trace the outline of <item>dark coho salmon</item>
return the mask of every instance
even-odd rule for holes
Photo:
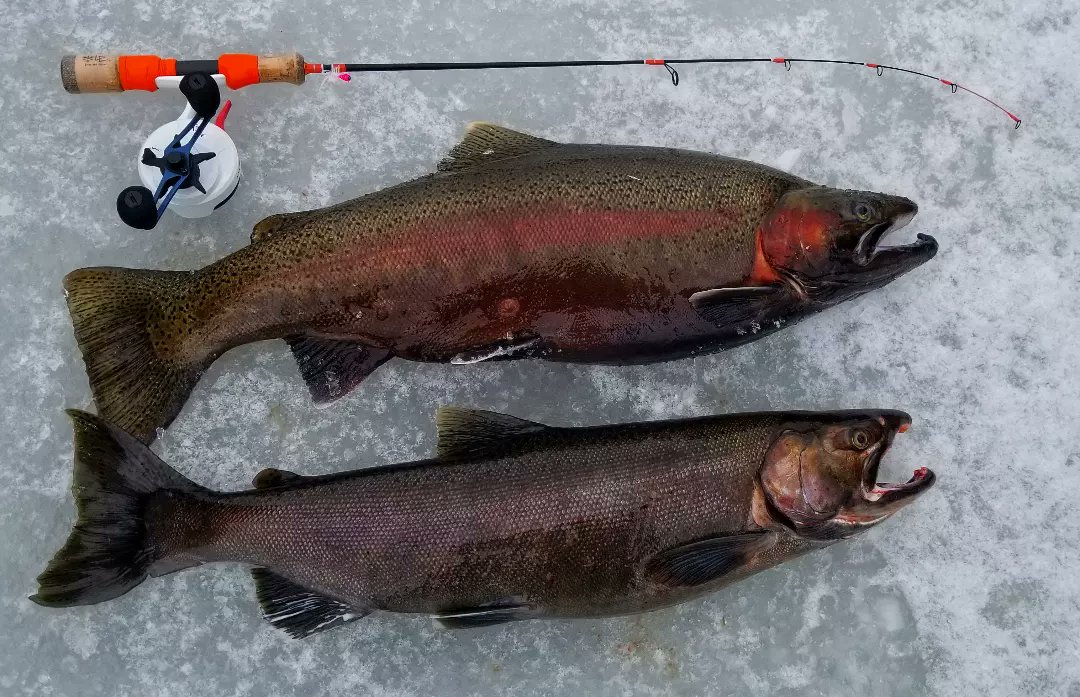
[[[343,396],[388,358],[455,363],[530,357],[559,361],[641,363],[706,353],[748,342],[822,309],[885,284],[933,257],[938,245],[928,236],[903,247],[881,247],[884,234],[905,224],[918,209],[908,198],[823,187],[762,165],[721,156],[663,148],[562,144],[486,124],[474,124],[436,173],[321,210],[272,216],[256,225],[250,245],[199,271],[181,272],[99,268],[77,270],[64,279],[69,308],[99,414],[148,443],[175,418],[205,367],[230,348],[262,339],[285,338],[316,401],[325,402]]]
[[[163,463],[143,443],[96,416],[73,410],[76,443],[73,485],[79,517],[68,540],[41,575],[34,601],[47,607],[92,604],[120,596],[148,577],[212,561],[253,564],[256,593],[268,621],[298,637],[353,621],[375,610],[433,615],[447,627],[467,627],[534,618],[607,616],[647,611],[690,599],[797,556],[855,535],[881,522],[933,485],[935,475],[921,467],[905,485],[876,482],[881,457],[911,419],[899,411],[753,413],[589,428],[557,428],[489,412],[445,408],[438,413],[439,451],[436,459],[317,477],[266,469],[256,476],[254,490],[224,494],[200,487]]]

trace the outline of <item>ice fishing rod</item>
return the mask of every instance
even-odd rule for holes
[[[1004,113],[1019,128],[1021,119],[996,101],[959,83],[921,71],[883,64],[848,60],[779,57],[662,59],[658,58],[603,60],[358,63],[307,63],[300,53],[269,56],[246,54],[224,54],[213,60],[181,60],[150,55],[66,55],[61,62],[61,77],[65,89],[72,93],[114,92],[132,90],[156,91],[162,78],[173,78],[198,72],[223,76],[228,88],[235,89],[266,82],[283,82],[301,85],[309,74],[334,74],[347,82],[351,73],[507,69],[632,65],[662,66],[666,69],[673,84],[678,86],[680,77],[675,65],[768,63],[781,64],[789,71],[794,63],[806,63],[860,66],[873,69],[879,77],[890,71],[932,79],[950,88],[952,93],[963,91],[977,97]]]

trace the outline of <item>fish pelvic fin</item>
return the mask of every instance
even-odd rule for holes
[[[192,282],[193,274],[185,272],[155,271],[102,267],[76,270],[64,278],[64,286],[75,335],[84,359],[92,393],[99,413],[121,429],[148,444],[176,417],[203,371],[205,364],[195,365],[160,356],[150,331],[152,321],[162,315],[162,307]]]
[[[533,617],[532,611],[528,606],[519,604],[506,604],[464,608],[449,609],[437,614],[434,618],[438,624],[447,629],[467,629],[491,626],[504,623],[529,619]]]
[[[472,169],[494,162],[528,154],[560,145],[559,143],[482,121],[470,122],[463,138],[438,165],[438,172],[454,172]]]
[[[198,563],[173,563],[160,556],[148,530],[146,516],[148,499],[161,490],[184,492],[207,491],[168,466],[143,443],[97,416],[77,410],[68,410],[74,426],[75,451],[72,489],[77,509],[77,520],[66,542],[38,577],[39,591],[29,599],[42,606],[63,607],[94,604],[121,596],[139,584],[151,573],[158,574]]]

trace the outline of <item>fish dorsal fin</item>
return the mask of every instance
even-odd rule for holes
[[[436,415],[436,423],[438,434],[437,454],[442,458],[455,458],[480,455],[503,447],[506,440],[528,434],[538,433],[551,427],[512,416],[488,411],[448,406],[439,408]]]
[[[256,567],[251,572],[256,588],[256,596],[263,612],[264,618],[274,626],[284,631],[294,638],[301,638],[346,624],[366,616],[370,610],[354,608],[345,603],[306,588],[264,568]]]
[[[438,172],[455,172],[471,169],[485,164],[523,155],[557,146],[559,143],[489,123],[477,121],[469,124],[464,137],[438,165]]]

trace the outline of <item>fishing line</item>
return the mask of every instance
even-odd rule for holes
[[[440,62],[307,64],[305,70],[309,73],[338,73],[430,71],[459,70],[514,69],[533,68],[636,65],[664,66],[667,70],[673,85],[679,86],[680,76],[674,65],[699,64],[732,64],[769,63],[782,64],[789,72],[794,63],[801,63],[863,66],[874,70],[878,76],[883,76],[886,70],[932,79],[950,88],[952,93],[962,90],[979,98],[1002,112],[1012,120],[1017,130],[1023,121],[999,103],[976,91],[958,83],[921,71],[890,65],[849,60],[805,58],[774,57],[770,58],[716,58],[660,59],[656,58],[609,60],[518,61]]]

